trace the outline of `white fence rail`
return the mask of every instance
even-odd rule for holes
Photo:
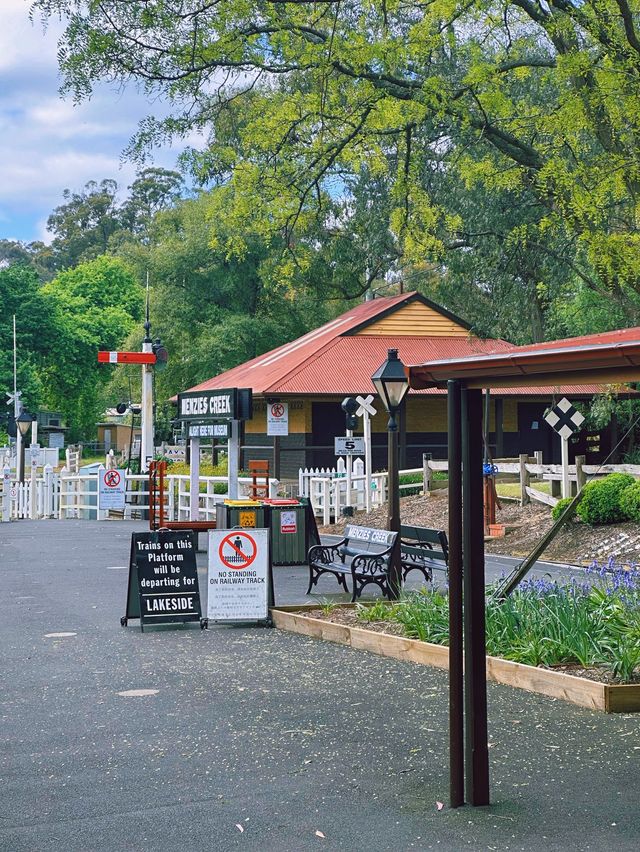
[[[315,515],[322,518],[325,525],[331,523],[331,518],[337,518],[347,505],[359,510],[365,509],[366,503],[365,497],[366,481],[363,461],[358,458],[354,459],[352,473],[348,473],[344,459],[339,457],[336,467],[331,469],[300,469],[298,487],[299,495],[310,499]],[[372,474],[371,481],[371,498],[370,502],[372,510],[384,504],[387,498],[388,480],[388,473],[384,471]],[[420,481],[400,484],[400,493],[423,488],[424,474],[423,468],[400,470],[400,475],[420,475]]]
[[[101,510],[98,506],[98,481],[103,468],[90,473],[69,474],[65,467],[57,474],[48,464],[40,476],[34,475],[23,483],[17,482],[7,465],[3,470],[3,478],[0,484],[0,520],[27,519],[96,519],[119,518],[130,519],[141,518],[149,508],[148,476],[144,475],[126,475],[125,508],[123,512]],[[190,476],[186,475],[168,475],[165,479],[165,520],[170,521],[191,520]],[[223,477],[199,477],[198,520],[215,520],[216,504],[227,498],[227,479]],[[240,495],[248,495],[253,480],[247,476],[238,479]],[[277,497],[279,482],[274,479],[269,479],[269,497]]]

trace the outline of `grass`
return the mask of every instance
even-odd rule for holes
[[[587,582],[560,583],[546,579],[526,580],[505,601],[497,602],[488,597],[486,609],[486,640],[487,654],[534,666],[578,665],[587,668],[605,668],[621,683],[634,682],[640,675],[640,569],[627,570],[610,560],[606,565],[593,564],[588,570]],[[446,592],[425,589],[408,595],[396,604],[357,608],[357,617],[364,622],[387,620],[400,624],[406,637],[447,646],[449,637],[448,599]]]
[[[507,483],[502,483],[498,481],[496,484],[496,490],[499,497],[503,497],[520,498],[520,486],[519,482]],[[530,486],[534,489],[547,494],[551,494],[551,483],[548,481],[532,481]]]

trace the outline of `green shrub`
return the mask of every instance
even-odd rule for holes
[[[589,483],[585,486],[582,499],[577,509],[577,515],[583,522],[593,525],[611,524],[626,519],[620,504],[620,498],[623,490],[635,482],[634,477],[628,474],[616,473],[606,477],[601,480]]]
[[[620,506],[625,518],[636,522],[640,522],[640,481],[636,481],[628,486],[621,492],[620,499]]]
[[[552,512],[552,518],[555,522],[563,513],[567,506],[572,502],[573,498],[567,497],[559,500],[557,504],[553,507]]]

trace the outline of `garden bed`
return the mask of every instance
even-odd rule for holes
[[[354,605],[337,605],[331,608],[322,608],[315,605],[275,607],[272,614],[276,628],[334,642],[389,657],[448,670],[448,647],[387,632],[388,622],[372,622],[365,628],[357,626]],[[559,670],[537,667],[489,656],[487,660],[487,676],[489,680],[562,700],[591,709],[611,713],[640,711],[640,684],[613,684],[594,680],[595,670],[588,670],[589,677],[582,677]]]

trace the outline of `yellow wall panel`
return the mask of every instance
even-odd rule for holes
[[[289,406],[289,434],[295,434],[305,433],[311,431],[311,404],[306,400],[285,400],[282,402],[288,402]],[[263,400],[255,400],[253,408],[253,419],[245,423],[245,434],[266,434],[267,427],[266,422],[266,415],[267,403]]]
[[[357,335],[369,336],[373,335],[394,336],[429,336],[466,337],[470,335],[467,329],[428,306],[418,302],[413,302],[399,308],[395,311],[357,332]]]

